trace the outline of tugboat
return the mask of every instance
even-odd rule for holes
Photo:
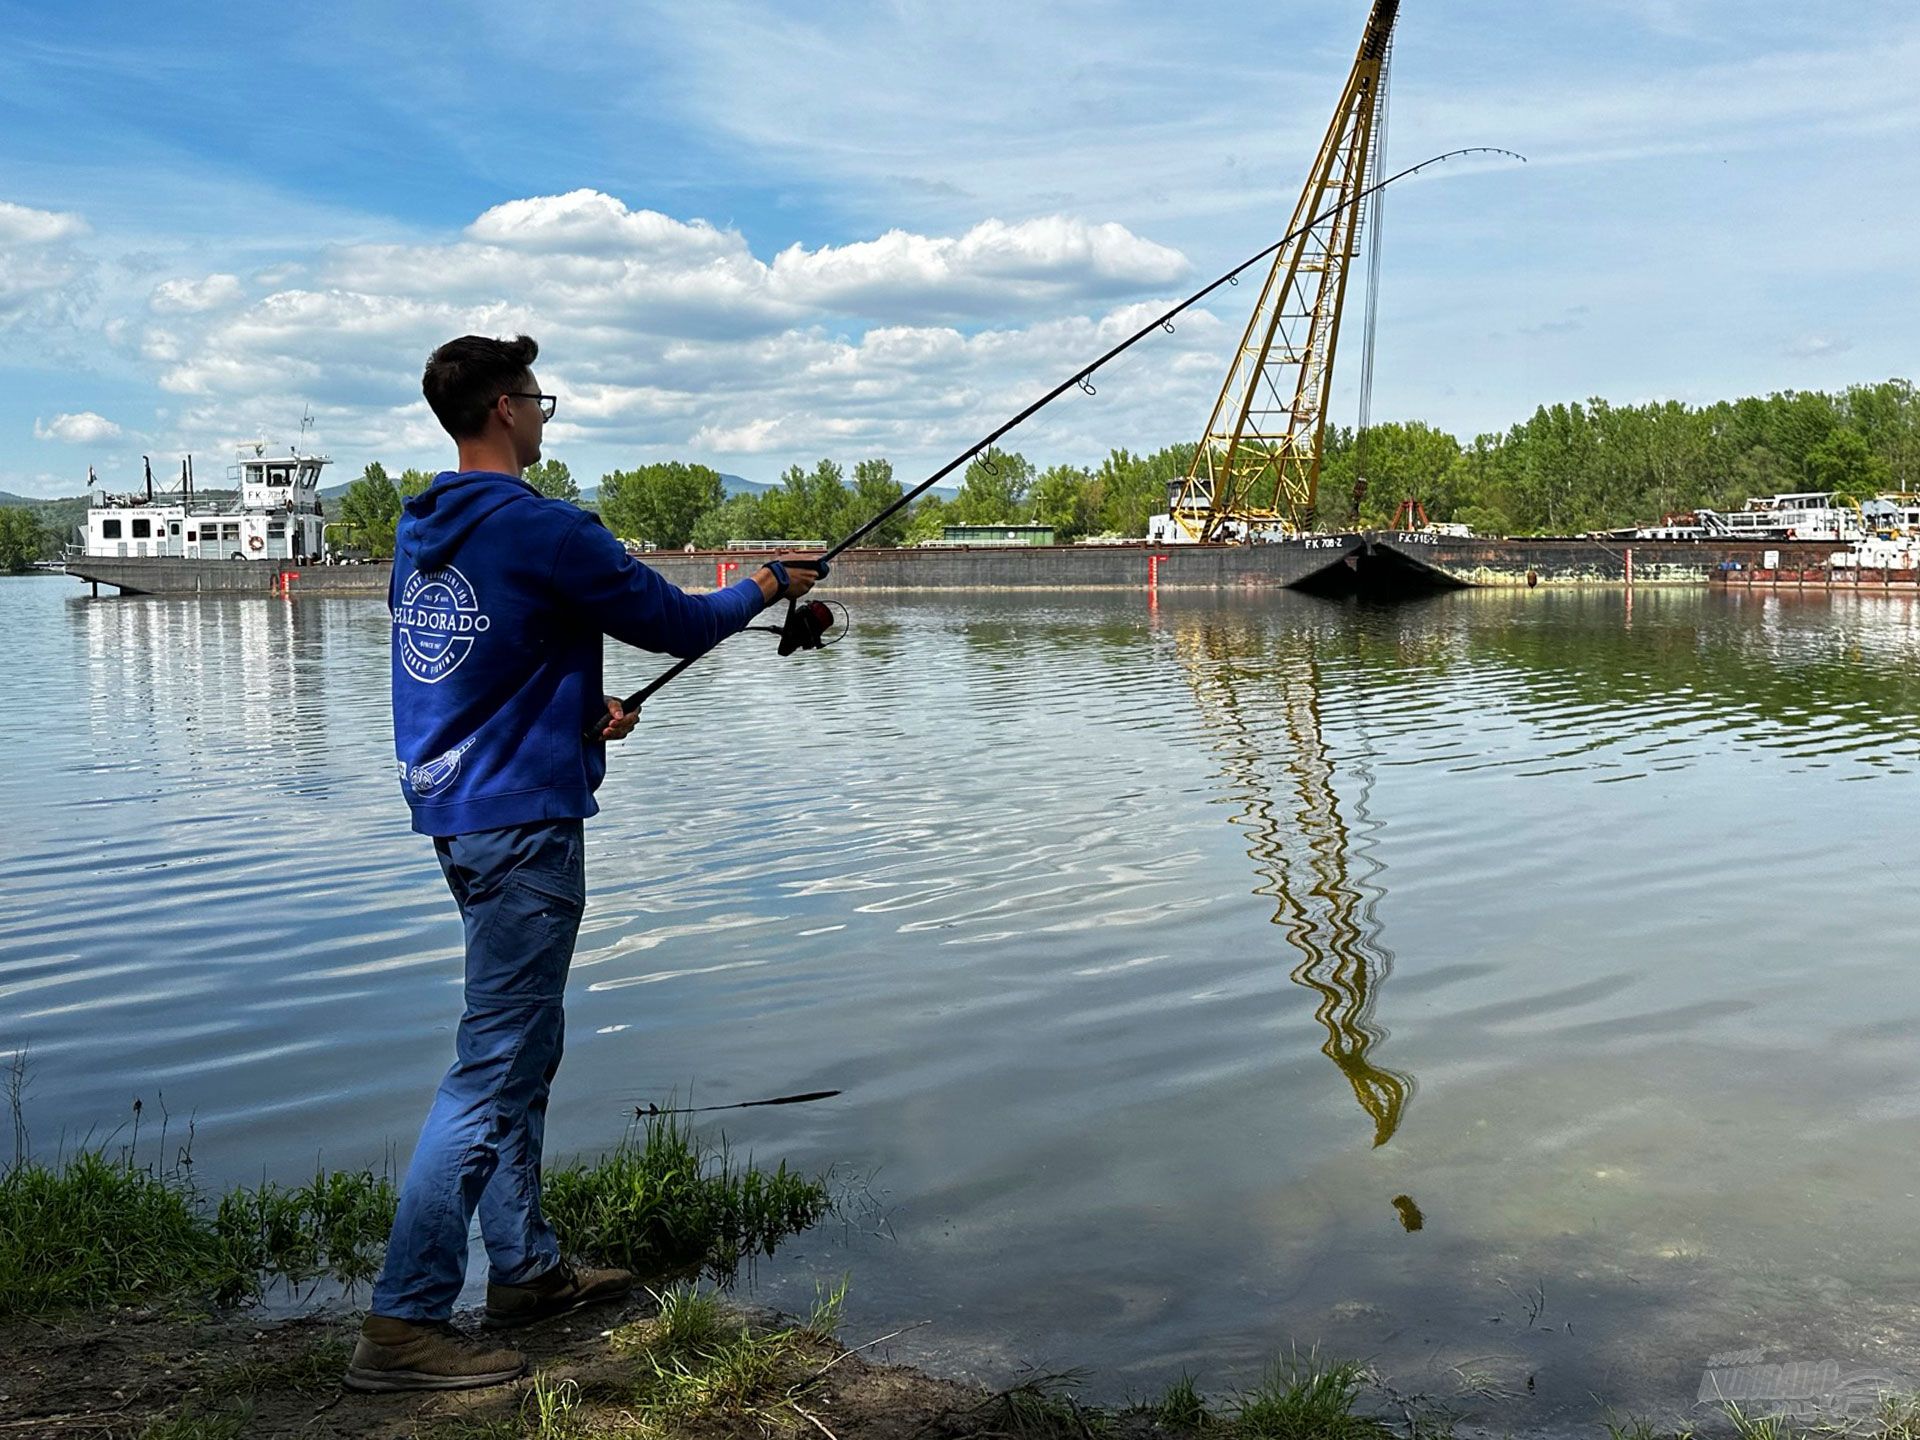
[[[323,556],[325,522],[318,488],[328,457],[290,449],[286,455],[268,455],[265,441],[243,446],[227,472],[233,495],[224,505],[195,505],[191,459],[184,460],[176,491],[156,493],[149,463],[143,490],[124,494],[94,491],[76,559],[170,558],[185,561],[264,561],[299,564],[318,563]]]

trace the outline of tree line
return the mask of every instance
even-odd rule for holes
[[[1415,499],[1428,520],[1469,524],[1477,533],[1503,535],[1572,534],[1649,523],[1698,508],[1739,509],[1749,496],[1827,490],[1863,500],[1883,491],[1920,492],[1920,396],[1911,382],[1897,379],[1838,392],[1788,391],[1697,407],[1670,400],[1623,406],[1603,399],[1547,406],[1505,431],[1464,439],[1420,421],[1388,422],[1357,435],[1351,427],[1328,428],[1316,516],[1320,529],[1386,528],[1403,521],[1402,502]],[[594,506],[616,535],[666,548],[720,548],[732,541],[832,541],[874,516],[903,492],[888,460],[869,457],[847,469],[832,458],[791,468],[768,490],[727,496],[720,474],[698,463],[662,462],[602,475]],[[1045,523],[1063,544],[1094,537],[1139,538],[1193,458],[1195,445],[1183,442],[1142,456],[1117,448],[1095,467],[1055,464],[1043,470],[1020,452],[995,450],[967,465],[956,493],[930,493],[879,528],[868,543],[897,546],[938,538],[944,524]],[[580,493],[563,463],[548,460],[526,476],[542,493],[579,502]],[[398,487],[367,497],[371,509],[397,518],[399,497],[429,478],[409,470]],[[372,526],[391,544],[391,520]]]
[[[1357,435],[1349,426],[1328,428],[1317,516],[1321,529],[1388,528],[1405,500],[1418,500],[1429,520],[1469,524],[1480,534],[1565,534],[1645,523],[1696,508],[1737,509],[1749,495],[1832,490],[1861,500],[1883,491],[1920,492],[1920,397],[1910,381],[1896,379],[1839,392],[1789,391],[1696,407],[1670,400],[1619,406],[1603,399],[1541,407],[1525,422],[1466,441],[1421,421],[1380,423]],[[834,541],[877,513],[903,493],[889,460],[865,457],[847,468],[832,458],[788,469],[775,487],[728,496],[720,474],[703,465],[668,460],[604,474],[592,505],[616,535],[664,548],[720,548],[733,541]],[[1195,445],[1182,442],[1142,456],[1118,448],[1093,467],[1058,463],[1043,470],[1020,452],[995,450],[967,465],[956,492],[928,494],[877,529],[868,543],[894,546],[938,538],[945,524],[1045,523],[1063,544],[1094,537],[1139,538],[1193,458]],[[376,461],[347,488],[335,515],[350,525],[347,544],[376,559],[390,556],[402,502],[431,483],[430,473],[408,468],[395,479]],[[16,572],[59,550],[59,531],[44,524],[46,505],[0,508],[0,570]],[[582,493],[564,461],[546,460],[525,475],[541,494],[581,504]]]
[[[1356,515],[1367,529],[1388,525],[1402,500],[1419,499],[1430,519],[1466,523],[1482,534],[1567,534],[1656,522],[1667,515],[1704,508],[1739,509],[1748,497],[1807,491],[1831,491],[1863,500],[1883,491],[1920,491],[1920,398],[1911,382],[1897,379],[1838,392],[1792,391],[1692,407],[1673,400],[1620,406],[1601,399],[1544,407],[1503,434],[1484,434],[1468,442],[1418,422],[1374,426],[1362,437],[1346,429],[1328,433],[1318,504],[1323,528],[1340,528]]]
[[[707,466],[670,460],[603,474],[592,507],[615,534],[662,548],[723,548],[732,541],[834,541],[902,498],[903,487],[886,458],[861,459],[850,469],[826,457],[810,468],[794,465],[766,490],[728,495],[721,474]],[[1094,535],[1135,537],[1144,534],[1148,516],[1165,508],[1168,483],[1184,473],[1195,447],[1184,443],[1142,457],[1116,449],[1095,468],[1057,465],[1042,472],[1021,453],[992,449],[966,466],[956,492],[928,494],[877,527],[866,544],[909,545],[938,538],[946,524],[1047,523],[1063,543]],[[395,483],[377,461],[342,496],[338,517],[353,526],[352,543],[374,557],[390,556],[402,502],[432,482],[425,472],[406,470]],[[564,462],[550,459],[529,468],[525,477],[541,494],[579,504],[582,494]]]

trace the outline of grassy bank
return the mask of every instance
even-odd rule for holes
[[[320,1172],[306,1185],[242,1187],[214,1200],[197,1184],[184,1146],[172,1164],[141,1157],[137,1138],[122,1148],[88,1147],[50,1164],[19,1158],[0,1174],[0,1318],[122,1307],[227,1307],[252,1301],[277,1284],[297,1290],[321,1280],[362,1287],[377,1273],[397,1198],[391,1177],[374,1171]],[[815,1223],[829,1208],[824,1184],[779,1167],[771,1171],[736,1162],[723,1145],[702,1142],[674,1115],[641,1120],[611,1153],[557,1170],[546,1177],[542,1198],[569,1257],[588,1263],[618,1264],[650,1277],[704,1269],[724,1277],[749,1255],[772,1252],[781,1239]],[[165,1134],[151,1147],[160,1158],[169,1153]]]
[[[15,1435],[133,1440],[227,1440],[322,1435],[353,1440],[607,1440],[615,1437],[788,1440],[1112,1440],[1205,1436],[1209,1440],[1452,1440],[1460,1418],[1442,1403],[1401,1397],[1356,1361],[1291,1352],[1247,1390],[1211,1391],[1195,1376],[1122,1407],[1083,1404],[1078,1374],[1030,1374],[998,1391],[969,1387],[874,1361],[888,1334],[847,1346],[837,1338],[845,1286],[821,1294],[808,1316],[786,1317],[734,1308],[687,1276],[722,1276],[825,1215],[829,1198],[821,1181],[736,1162],[723,1145],[701,1143],[676,1116],[646,1118],[611,1153],[552,1172],[544,1198],[568,1253],[584,1261],[628,1265],[654,1283],[630,1302],[515,1333],[532,1366],[514,1386],[427,1396],[357,1396],[340,1389],[357,1319],[335,1313],[260,1327],[244,1307],[274,1285],[363,1284],[376,1269],[393,1214],[394,1185],[375,1171],[318,1173],[307,1185],[245,1187],[214,1200],[195,1184],[182,1149],[173,1168],[138,1161],[139,1146],[86,1148],[50,1164],[20,1159],[0,1174],[0,1437]],[[1820,1426],[1723,1409],[1700,1428],[1744,1440],[1808,1440],[1843,1433],[1873,1440],[1920,1440],[1920,1400],[1891,1396],[1878,1414]],[[1626,1420],[1593,1428],[1593,1440],[1683,1440],[1692,1433]]]
[[[997,1391],[945,1381],[871,1358],[884,1335],[850,1346],[837,1337],[840,1292],[824,1294],[805,1318],[733,1310],[712,1293],[683,1285],[642,1296],[624,1309],[597,1310],[515,1334],[533,1369],[514,1386],[427,1396],[365,1396],[342,1392],[339,1383],[353,1337],[348,1320],[295,1321],[264,1329],[231,1320],[158,1319],[136,1324],[99,1315],[43,1323],[0,1323],[0,1342],[11,1363],[0,1375],[0,1434],[111,1437],[115,1440],[251,1440],[324,1436],[344,1440],[750,1440],[1202,1440],[1438,1440],[1516,1433],[1505,1426],[1465,1428],[1444,1408],[1409,1404],[1356,1363],[1297,1353],[1282,1357],[1252,1388],[1215,1394],[1190,1377],[1129,1405],[1097,1406],[1082,1402],[1078,1375],[1029,1374]],[[1912,1397],[1893,1397],[1874,1415],[1828,1424],[1797,1423],[1726,1408],[1703,1418],[1697,1433],[1746,1440],[1916,1440],[1920,1411]],[[1590,1440],[1687,1440],[1697,1432],[1624,1419],[1589,1427]]]

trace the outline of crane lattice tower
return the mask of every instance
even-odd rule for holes
[[[1374,0],[1356,60],[1287,232],[1302,232],[1277,253],[1187,475],[1170,486],[1169,513],[1189,539],[1208,541],[1245,537],[1257,529],[1278,527],[1292,532],[1313,529],[1328,399],[1345,290],[1369,203],[1356,199],[1371,181],[1377,124],[1399,0]]]

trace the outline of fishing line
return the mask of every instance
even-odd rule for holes
[[[975,460],[992,469],[992,444],[1074,387],[1092,394],[1091,376],[1158,329],[1173,333],[1173,319],[1224,285],[1238,284],[1240,274],[1348,208],[1361,203],[1390,186],[1435,165],[1469,155],[1499,155],[1526,163],[1526,156],[1500,147],[1474,146],[1442,152],[1361,189],[1228,270],[1084,366],[977,441],[817,557],[812,562],[823,567],[959,467]],[[822,648],[832,617],[822,601],[803,604],[790,597],[786,619],[778,631],[783,656],[797,649]],[[683,659],[621,702],[623,713],[638,712],[649,698],[693,664],[697,657]],[[588,731],[589,739],[602,739],[606,719],[597,720]],[[793,568],[810,568],[804,561],[788,561]]]

